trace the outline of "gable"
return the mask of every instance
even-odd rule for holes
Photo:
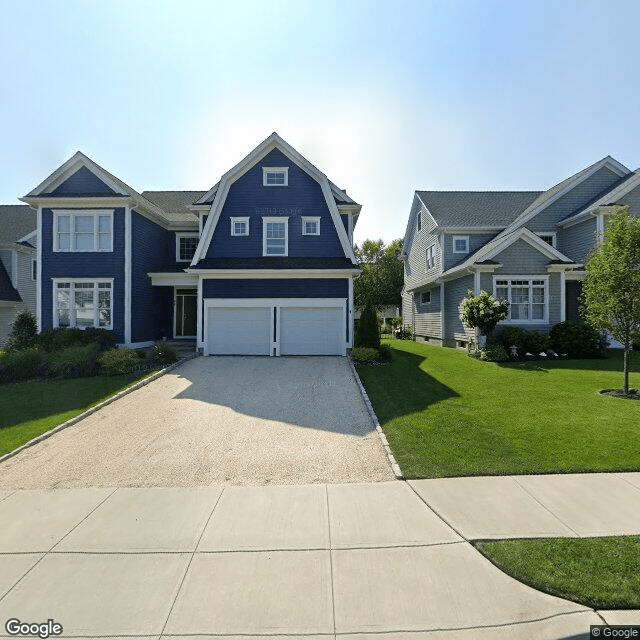
[[[120,195],[106,184],[85,166],[81,166],[78,170],[65,180],[52,191],[43,195],[63,197],[82,197],[86,196],[99,197],[108,197]]]
[[[550,262],[549,257],[523,239],[519,239],[495,255],[492,260],[503,265],[499,272],[506,274],[534,275],[536,274],[545,273]]]
[[[303,257],[345,257],[344,252],[321,186],[317,181],[278,149],[274,149],[234,182],[230,186],[205,258],[209,260],[223,257],[261,257],[263,252],[263,217],[288,217],[288,256],[292,258]],[[288,187],[263,186],[263,167],[288,167]],[[320,236],[302,236],[302,220],[304,216],[320,217]],[[249,217],[249,236],[231,236],[231,221],[232,217]]]

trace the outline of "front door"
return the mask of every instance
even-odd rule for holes
[[[175,294],[175,338],[186,337],[192,338],[196,337],[197,329],[197,289],[176,289]]]

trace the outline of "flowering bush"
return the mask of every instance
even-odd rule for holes
[[[470,289],[465,297],[461,302],[459,308],[461,320],[466,327],[473,329],[478,329],[482,335],[489,336],[499,322],[508,316],[509,308],[509,303],[502,299],[496,299],[488,292],[482,291],[476,296]]]

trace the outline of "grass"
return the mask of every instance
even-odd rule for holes
[[[621,354],[612,351],[610,359],[496,364],[471,359],[466,352],[407,341],[389,340],[395,360],[388,365],[375,367],[359,366],[358,371],[396,458],[405,476],[411,478],[544,473],[627,471],[640,469],[640,448],[636,445],[640,434],[640,405],[636,402],[597,395],[600,389],[620,387],[622,382]],[[640,386],[637,355],[635,356],[630,380],[632,386]]]
[[[50,430],[134,383],[151,373],[135,374],[116,376],[104,376],[48,381],[34,381],[0,386],[0,456],[10,452],[32,439]]]
[[[640,608],[640,536],[621,536],[615,537],[572,539],[532,539],[476,542],[475,546],[502,570],[522,582],[542,591],[597,609],[629,608],[634,609]]]

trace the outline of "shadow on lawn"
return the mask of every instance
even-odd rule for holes
[[[419,355],[393,348],[393,362],[388,365],[374,367],[368,366],[358,366],[358,372],[364,384],[377,416],[384,423],[398,417],[421,411],[429,406],[450,398],[459,397],[458,393],[420,368],[428,358],[423,355]]]

